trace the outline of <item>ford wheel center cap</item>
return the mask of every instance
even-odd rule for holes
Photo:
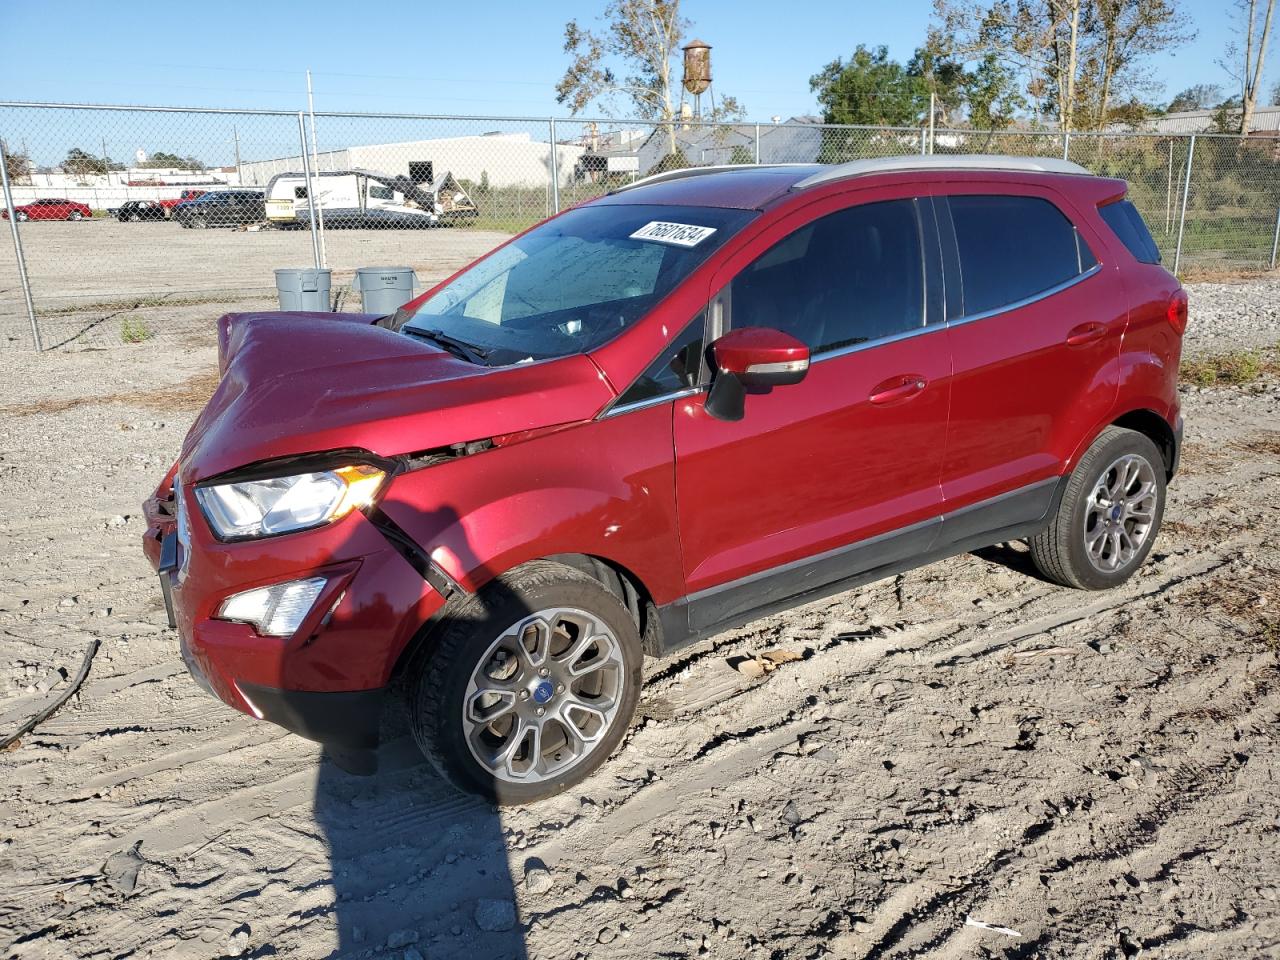
[[[545,704],[551,700],[554,695],[554,688],[551,682],[547,680],[543,680],[534,689],[532,695],[535,702],[539,704]]]

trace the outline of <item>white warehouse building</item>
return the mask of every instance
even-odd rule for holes
[[[344,149],[318,152],[317,164],[320,171],[359,169],[394,175],[414,176],[412,165],[429,163],[434,177],[446,173],[478,184],[486,177],[491,188],[545,186],[550,180],[551,148],[548,142],[535,140],[527,133],[497,133],[385,144],[352,146]],[[302,158],[298,155],[271,160],[241,162],[241,182],[245,185],[264,185],[277,173],[302,172]],[[568,183],[584,147],[557,143],[557,163],[561,183]]]

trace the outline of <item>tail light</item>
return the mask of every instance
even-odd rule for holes
[[[1179,288],[1171,297],[1167,307],[1167,320],[1180,337],[1185,331],[1188,320],[1188,295],[1184,289]]]

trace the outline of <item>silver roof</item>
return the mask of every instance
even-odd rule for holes
[[[1091,175],[1090,171],[1076,163],[1058,158],[1026,157],[975,154],[971,155],[910,155],[857,160],[831,166],[797,182],[792,189],[798,190],[838,180],[879,173],[930,170],[1008,171],[1035,172],[1080,175]]]
[[[790,189],[800,190],[826,183],[855,177],[894,172],[949,170],[1034,172],[1092,176],[1091,171],[1076,163],[1058,158],[997,155],[913,155],[863,159],[837,164],[819,166],[807,163],[743,164],[713,165],[675,169],[648,176],[609,191],[614,194],[653,184],[723,172],[786,168],[804,168],[815,169],[814,173],[797,181]]]
[[[814,164],[794,163],[775,163],[771,164],[729,164],[711,165],[673,169],[650,175],[613,189],[610,193],[615,194],[643,186],[704,175],[732,171],[773,169],[791,167],[812,167]]]

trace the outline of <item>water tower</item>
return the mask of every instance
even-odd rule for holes
[[[709,89],[712,82],[710,45],[698,39],[694,39],[682,48],[684,53],[684,65],[683,88],[694,97],[694,115],[696,119],[701,119],[700,101],[701,95]]]

